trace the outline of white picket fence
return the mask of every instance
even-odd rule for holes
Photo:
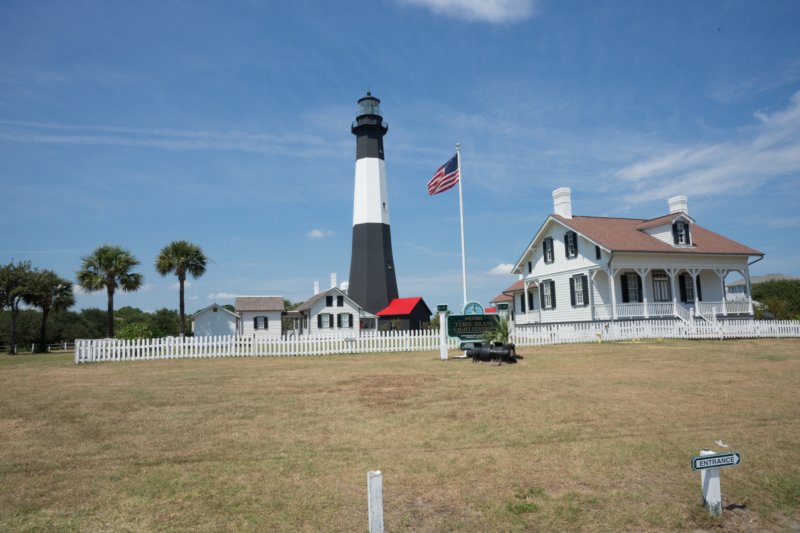
[[[75,344],[75,364],[94,362],[189,358],[291,356],[392,352],[434,351],[439,349],[439,332],[434,330],[403,332],[379,332],[346,338],[299,337],[288,340],[230,336],[147,339],[129,340],[107,339],[77,340]],[[800,321],[760,321],[743,319],[719,321],[715,324],[697,321],[690,324],[675,320],[652,320],[533,325],[517,328],[511,336],[511,341],[520,347],[659,338],[706,339],[800,337]],[[460,341],[450,338],[448,344],[449,349],[457,349]]]

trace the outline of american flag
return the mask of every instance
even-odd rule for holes
[[[451,188],[459,182],[458,154],[456,154],[436,171],[427,186],[429,195],[434,195],[445,191]]]

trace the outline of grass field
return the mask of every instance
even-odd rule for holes
[[[0,530],[179,531],[367,531],[366,472],[383,470],[386,531],[533,531],[792,530],[800,527],[800,339],[714,342],[671,341],[561,346],[521,350],[526,357],[517,365],[496,366],[452,360],[442,363],[434,352],[305,358],[225,359],[114,363],[75,366],[68,355],[0,356]],[[723,518],[713,520],[700,505],[699,474],[691,472],[690,458],[719,438],[743,455],[741,466],[722,470]]]

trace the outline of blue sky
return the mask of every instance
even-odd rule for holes
[[[26,260],[72,279],[82,257],[104,243],[119,243],[137,255],[146,281],[141,292],[118,295],[115,303],[149,310],[178,306],[174,277],[160,278],[152,266],[159,249],[174,239],[199,243],[213,261],[187,291],[187,310],[232,301],[233,294],[272,294],[300,301],[310,296],[315,279],[327,288],[331,271],[344,281],[349,273],[355,140],[349,130],[357,100],[369,89],[379,97],[390,128],[385,143],[394,256],[401,296],[422,295],[431,306],[442,302],[461,307],[461,279],[457,189],[428,198],[425,185],[432,173],[462,146],[469,297],[485,303],[515,279],[502,271],[515,261],[552,208],[551,190],[571,186],[575,214],[652,218],[667,213],[667,197],[686,193],[691,215],[703,226],[767,253],[751,272],[800,275],[800,3],[733,1],[374,0],[369,2],[150,1],[5,1],[0,3],[0,185],[3,214],[0,261]],[[105,307],[104,294],[78,294],[78,307]]]

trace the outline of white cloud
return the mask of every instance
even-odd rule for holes
[[[169,288],[173,290],[179,290],[180,286],[179,282],[177,282],[170,285],[169,284]],[[185,281],[184,284],[184,289],[188,289],[192,287],[192,283],[189,281]]]
[[[230,300],[234,299],[236,295],[231,293],[222,292],[210,293],[206,299],[213,300]]]
[[[330,237],[334,235],[334,232],[330,230],[313,229],[305,234],[306,237],[314,239],[320,239]]]
[[[758,122],[745,130],[735,139],[710,145],[685,147],[652,156],[647,159],[627,166],[616,172],[615,176],[623,181],[631,192],[624,197],[626,203],[631,204],[658,199],[663,199],[677,194],[707,195],[741,194],[755,189],[772,179],[800,173],[800,91],[793,95],[787,108],[771,113],[757,112],[753,115]]]
[[[139,290],[140,292],[147,293],[154,291],[156,289],[156,285],[147,283],[149,284],[147,284],[142,285],[142,286]]]
[[[495,23],[517,22],[533,16],[535,12],[535,0],[399,0],[403,3],[426,7],[437,14],[465,20]]]
[[[512,271],[514,264],[500,263],[488,271],[488,274],[494,276],[502,276],[511,274],[511,269]]]
[[[75,295],[84,294],[88,293],[81,286],[77,284],[73,284],[72,288],[74,296]]]

